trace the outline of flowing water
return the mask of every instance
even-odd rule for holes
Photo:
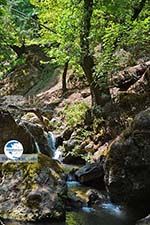
[[[66,221],[64,222],[60,221],[55,223],[51,222],[45,222],[47,221],[33,223],[25,222],[27,223],[12,221],[6,221],[0,220],[0,225],[135,225],[135,221],[140,217],[138,212],[135,213],[128,209],[126,209],[117,205],[112,204],[111,202],[107,200],[107,201],[101,204],[100,207],[96,209],[88,207],[86,205],[79,210],[77,211],[70,211],[66,212]],[[83,187],[79,182],[75,181],[74,182],[71,178],[67,180],[68,189],[79,193],[84,195],[89,188],[87,187]],[[50,146],[53,153],[53,158],[55,159],[59,159],[60,151],[56,149],[55,145],[56,141],[56,140],[54,136],[50,131],[48,134],[49,147]]]
[[[62,154],[62,153],[59,148],[56,148],[56,139],[55,135],[51,132],[48,132],[46,135],[46,136],[48,143],[49,147],[50,147],[53,159],[59,160],[59,159]]]
[[[9,225],[135,225],[135,218],[128,214],[127,213],[126,211],[118,209],[117,206],[109,205],[107,206],[100,210],[93,210],[87,207],[86,209],[86,207],[79,211],[74,212],[76,211],[68,212],[66,214],[66,221],[64,222],[60,222],[56,223],[48,222],[30,223],[25,223],[10,221],[8,222],[4,221],[4,224]]]
[[[53,133],[52,132],[48,132],[47,136],[48,144],[50,147],[50,148],[53,153],[54,156],[56,149],[56,139]]]
[[[96,209],[85,206],[80,209],[81,210],[74,211],[70,211],[66,212],[66,221],[62,222],[55,222],[57,223],[51,222],[45,222],[47,221],[32,223],[26,222],[26,223],[11,221],[4,221],[4,225],[135,225],[135,221],[139,218],[138,212],[134,213],[130,210],[124,208],[114,204],[108,201],[106,201],[98,208]],[[70,189],[73,191],[79,191],[85,193],[88,189],[89,188],[83,186],[79,183],[75,181],[67,181],[68,189]]]
[[[135,221],[136,221],[138,217],[138,213],[132,212],[131,210],[123,208],[123,207],[113,204],[106,197],[106,192],[102,192],[102,196],[104,196],[104,201],[101,205],[96,208],[87,207],[86,205],[82,207],[80,211],[67,212],[65,225],[135,225]],[[85,193],[89,190],[89,187],[82,186],[79,182],[75,181],[67,181],[67,183],[68,189],[72,191],[77,193],[84,198]]]

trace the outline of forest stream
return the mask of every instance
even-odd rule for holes
[[[112,203],[107,199],[104,199],[103,203],[98,207],[97,208],[89,207],[88,208],[87,204],[83,205],[80,209],[72,209],[67,211],[66,214],[66,221],[54,222],[45,221],[35,222],[34,223],[30,222],[23,222],[8,220],[0,220],[1,225],[51,225],[104,225],[135,225],[136,221],[143,216],[143,212],[140,210],[135,211],[135,210],[128,209]],[[84,199],[86,191],[90,190],[90,187],[85,186],[81,184],[77,181],[73,180],[73,178],[68,175],[68,178],[66,182],[68,189],[68,193],[70,190],[73,194],[78,192],[82,194]],[[56,150],[54,154],[53,158],[58,160],[61,154],[58,149]],[[64,163],[64,168],[65,166],[67,171],[69,167],[70,168],[72,169],[77,167],[73,165],[65,165]],[[100,193],[106,198],[107,194],[105,190]],[[55,140],[54,138],[51,140]]]
[[[96,0],[0,0],[0,225],[150,225],[150,28],[150,5],[148,0],[110,0],[106,1]]]
[[[120,206],[112,204],[111,202],[107,202],[103,204],[102,204],[100,208],[96,209],[88,207],[83,207],[79,210],[71,211],[67,211],[66,214],[66,221],[64,222],[48,222],[44,221],[33,223],[29,222],[25,222],[11,221],[3,221],[5,225],[44,225],[73,225],[135,225],[135,223],[140,216],[140,212],[139,211],[133,212],[132,210],[121,208]],[[68,182],[68,188],[85,191],[86,189],[88,189],[83,186],[79,185],[75,182]]]

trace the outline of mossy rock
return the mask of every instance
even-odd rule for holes
[[[131,205],[135,205],[140,202],[144,205],[148,204],[150,199],[150,180],[148,179],[150,171],[150,108],[146,109],[148,110],[143,111],[137,115],[129,127],[119,136],[115,139],[109,147],[106,158],[105,165],[105,182],[111,198],[114,202],[127,204]]]
[[[63,177],[63,171],[61,165],[56,161],[44,155],[40,154],[38,157],[38,161],[34,163],[13,163],[9,161],[5,162],[1,167],[2,177],[2,181],[0,185],[0,217],[7,219],[11,219],[23,221],[35,221],[48,218],[53,220],[57,219],[64,218],[65,214],[65,204],[64,204],[66,196],[66,186]]]

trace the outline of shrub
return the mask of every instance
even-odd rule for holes
[[[65,107],[64,111],[64,115],[67,125],[71,127],[75,127],[77,124],[81,124],[84,120],[85,114],[88,108],[89,108],[85,102],[77,102],[71,105],[67,105],[69,106]]]

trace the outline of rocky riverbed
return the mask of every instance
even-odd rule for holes
[[[142,220],[139,219],[150,212],[148,208],[150,184],[148,179],[150,162],[149,151],[150,145],[149,141],[150,113],[150,107],[139,113],[125,130],[116,138],[110,142],[107,142],[96,151],[93,155],[93,161],[88,163],[83,160],[84,165],[70,171],[65,169],[65,174],[63,164],[52,158],[58,144],[55,137],[45,129],[43,121],[38,118],[34,119],[34,115],[24,116],[18,120],[14,119],[11,113],[7,110],[1,109],[0,114],[0,129],[1,133],[0,146],[0,153],[3,154],[4,144],[11,139],[16,139],[22,143],[24,148],[24,153],[30,154],[35,152],[38,156],[38,160],[34,163],[15,163],[9,162],[1,163],[0,186],[0,216],[4,219],[12,219],[22,221],[36,221],[45,219],[54,220],[65,220],[66,210],[80,210],[80,214],[83,218],[91,217],[93,222],[103,212],[105,217],[110,210],[122,210],[119,205],[136,208],[142,205],[143,213],[139,216],[133,217],[131,221],[127,219],[123,223],[122,219],[120,225],[129,224],[135,224],[135,217],[140,225],[149,223],[149,216]],[[67,191],[66,180],[68,183],[68,176],[70,182],[74,181],[85,186],[97,188],[84,198],[81,190],[76,193],[71,193]],[[72,137],[76,138],[72,131],[67,135],[67,129],[64,132],[59,134],[58,142],[69,141]],[[101,194],[97,194],[97,190],[101,190],[107,192],[107,198],[102,199]],[[72,155],[72,159],[77,165],[82,162]],[[90,214],[86,214],[90,207],[94,208],[94,211],[90,211]],[[114,224],[104,219],[106,225],[112,225]],[[81,134],[78,127],[77,132],[77,137]],[[113,202],[117,203],[116,206],[111,203]],[[121,219],[116,218],[115,222]],[[80,223],[84,225],[84,220]],[[74,214],[67,214],[69,216]],[[70,154],[72,149],[69,150]]]

